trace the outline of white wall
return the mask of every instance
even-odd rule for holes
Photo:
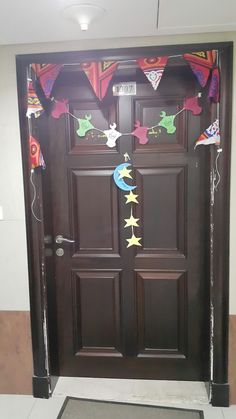
[[[29,310],[26,243],[25,236],[25,227],[21,159],[19,126],[18,117],[15,62],[15,55],[20,54],[93,49],[156,45],[226,41],[236,41],[236,32],[232,33],[226,33],[156,37],[85,41],[49,44],[41,44],[0,47],[0,204],[3,208],[4,220],[0,222],[0,310]],[[236,184],[234,180],[236,176],[236,86],[236,78],[234,78],[233,95],[233,130],[231,184],[231,245],[230,250],[231,254],[230,263],[230,314],[236,314],[236,279],[234,273],[236,269],[236,259],[234,255],[236,251]],[[234,63],[236,56],[236,51],[234,55]]]

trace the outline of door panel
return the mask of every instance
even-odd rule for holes
[[[187,301],[187,280],[185,272],[177,272],[157,271],[155,272],[137,272],[136,280],[137,288],[137,303],[138,325],[139,347],[139,356],[149,356],[153,357],[163,355],[171,355],[177,358],[187,358],[185,337],[187,333],[186,320],[187,309],[186,305]]]
[[[76,130],[80,127],[75,119],[67,115],[61,116],[59,121],[49,117],[50,147],[48,168],[51,172],[54,235],[61,234],[74,240],[75,244],[65,244],[63,257],[55,256],[57,309],[60,370],[61,375],[102,377],[191,380],[205,380],[207,343],[204,338],[208,326],[205,304],[207,297],[206,264],[206,188],[207,168],[205,152],[194,152],[193,145],[209,115],[206,104],[202,116],[193,116],[189,111],[181,112],[176,118],[176,132],[170,135],[163,129],[149,130],[149,142],[143,146],[131,135],[120,137],[114,149],[107,148],[105,136],[99,131],[91,130],[83,137],[77,137]],[[183,106],[184,97],[197,94],[198,88],[194,76],[187,66],[180,65],[166,71],[159,88],[155,91],[140,70],[132,71],[132,80],[137,82],[137,96],[112,97],[112,82],[106,97],[102,102],[95,98],[87,79],[79,72],[62,72],[55,85],[55,95],[56,99],[69,98],[70,112],[80,119],[90,114],[93,125],[102,130],[108,129],[110,124],[116,122],[119,132],[132,132],[137,119],[144,125],[151,126],[157,124],[161,110],[169,114],[178,112]],[[124,219],[129,217],[130,207],[126,205],[123,192],[117,189],[112,177],[115,167],[123,161],[126,151],[130,156],[140,204],[135,206],[135,217],[140,218],[140,226],[136,231],[142,239],[142,248],[126,248],[129,230],[124,228]],[[114,77],[113,83],[130,80],[130,68],[124,69]]]
[[[72,273],[73,295],[73,308],[74,316],[73,323],[75,326],[75,350],[76,356],[121,356],[120,350],[121,348],[121,314],[120,299],[121,295],[120,282],[120,277],[118,272],[98,272],[94,271],[88,272],[79,272],[77,271]]]
[[[155,257],[160,257],[165,253],[166,257],[174,255],[184,257],[186,221],[185,213],[186,187],[185,189],[186,175],[186,167],[162,167],[157,168],[151,168],[137,169],[137,189],[142,196],[142,206],[137,206],[137,217],[143,220],[142,227],[143,246],[141,250],[137,249],[138,254],[150,255],[151,254]]]
[[[73,220],[73,236],[75,239],[75,252],[73,256],[78,256],[93,255],[97,257],[100,253],[101,256],[112,254],[118,256],[119,245],[118,242],[118,228],[119,224],[118,217],[118,191],[114,184],[112,176],[112,170],[91,170],[73,170],[71,174],[71,180],[72,188],[70,196],[72,213],[71,220]],[[89,229],[86,227],[89,219]],[[97,227],[99,224],[99,230]]]

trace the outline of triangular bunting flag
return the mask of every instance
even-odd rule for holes
[[[34,168],[42,167],[43,169],[46,167],[45,164],[41,150],[40,144],[39,143],[34,137],[30,135],[29,139],[30,157],[30,161],[31,169],[36,169]]]
[[[161,56],[163,57],[142,58],[137,60],[138,63],[140,67],[152,85],[154,89],[155,90],[156,90],[160,82],[166,65],[168,60],[168,56]]]
[[[34,70],[38,79],[39,79],[41,86],[46,97],[49,98],[55,81],[57,78],[59,73],[62,66],[62,64],[32,64],[32,67]]]
[[[206,84],[208,80],[210,72],[215,62],[216,56],[216,51],[212,50],[208,51],[205,51],[195,52],[183,54],[184,59],[188,62],[193,72],[201,86],[204,87]]]
[[[99,62],[82,63],[81,66],[90,82],[97,97],[102,100],[106,94],[108,87],[113,75],[116,70],[118,63],[113,61],[103,61]]]
[[[217,118],[200,136],[196,142],[194,148],[195,148],[200,145],[205,145],[214,144],[218,146],[220,145],[220,136],[219,125],[219,121]]]
[[[34,117],[35,115],[35,118],[39,117],[43,111],[43,108],[39,99],[34,89],[32,81],[30,81],[28,85],[27,100],[27,111],[26,115],[29,119],[33,113]]]
[[[212,72],[210,84],[209,88],[208,97],[209,99],[216,103],[218,103],[220,98],[220,79],[219,68],[217,67],[215,68],[214,68]]]

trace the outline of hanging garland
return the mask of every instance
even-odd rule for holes
[[[128,192],[129,190],[129,194],[124,195],[126,199],[125,204],[130,204],[130,217],[124,220],[126,223],[123,228],[131,228],[131,238],[126,239],[128,243],[127,248],[134,246],[141,246],[140,242],[141,238],[136,236],[134,231],[134,227],[139,227],[138,223],[139,219],[133,217],[134,209],[133,211],[134,205],[139,203],[137,199],[138,195],[132,192],[138,186],[134,185],[129,185],[125,182],[125,178],[133,179],[132,176],[132,169],[127,168],[132,167],[130,163],[126,162],[131,159],[130,158],[127,152],[124,155],[125,162],[117,166],[114,171],[113,176],[114,181],[116,185],[120,190]]]
[[[127,136],[132,135],[136,137],[141,145],[145,145],[149,141],[148,136],[148,132],[152,131],[156,128],[164,128],[168,134],[174,134],[176,131],[175,120],[177,116],[181,113],[186,110],[191,111],[194,115],[198,115],[201,113],[202,109],[198,102],[198,98],[201,97],[201,92],[197,95],[189,98],[185,98],[183,108],[173,115],[167,115],[165,111],[161,111],[160,116],[160,121],[156,124],[150,127],[146,126],[141,126],[139,119],[135,123],[135,129],[131,132],[126,133],[122,133],[116,130],[116,122],[110,124],[110,129],[106,130],[102,130],[99,128],[94,126],[92,122],[92,117],[90,114],[83,117],[85,118],[78,118],[70,112],[69,113],[68,100],[64,99],[60,101],[53,99],[54,105],[52,112],[52,116],[55,118],[59,118],[62,114],[67,113],[77,121],[78,125],[78,129],[76,129],[76,133],[80,138],[85,136],[90,130],[95,130],[103,134],[103,135],[107,140],[106,145],[111,148],[115,147],[117,139],[123,136]]]
[[[36,196],[36,190],[33,180],[34,169],[38,167],[46,168],[38,141],[31,134],[30,120],[32,113],[36,119],[45,111],[35,91],[35,85],[32,80],[38,80],[44,95],[43,103],[49,103],[50,112],[52,117],[57,119],[64,114],[70,115],[77,123],[76,133],[79,138],[84,138],[89,131],[99,131],[98,138],[105,138],[107,147],[114,148],[119,138],[132,135],[137,138],[141,145],[147,144],[149,140],[148,136],[154,134],[157,139],[163,128],[169,136],[176,132],[176,117],[184,111],[191,111],[193,115],[198,115],[203,111],[198,101],[201,96],[200,92],[194,96],[185,98],[181,109],[176,114],[168,115],[164,109],[159,114],[160,120],[152,126],[142,126],[139,120],[135,121],[133,132],[122,133],[118,131],[116,122],[111,123],[109,129],[101,129],[93,125],[91,113],[78,118],[69,111],[68,99],[57,100],[51,96],[54,83],[63,65],[59,64],[32,64],[30,71],[33,70],[28,78],[28,103],[27,114],[29,125],[29,140],[31,163],[31,175],[30,179],[33,189],[33,198],[31,206],[32,214],[37,221],[42,221],[35,214],[34,207]],[[137,236],[135,230],[139,225],[139,218],[135,218],[135,205],[139,204],[136,185],[127,183],[126,180],[133,182],[132,167],[128,153],[124,153],[124,162],[115,167],[113,178],[116,185],[124,193],[125,204],[130,206],[129,217],[125,219],[124,228],[130,229],[130,236],[127,240],[127,248],[134,246],[142,246],[140,242],[142,238]],[[181,55],[188,63],[199,83],[202,88],[206,86],[209,80],[208,98],[213,102],[219,103],[220,78],[217,60],[217,51],[208,51],[194,52]],[[112,61],[81,63],[80,66],[86,75],[97,97],[102,100],[106,94],[110,82],[118,66],[118,62]],[[151,84],[154,90],[158,88],[170,55],[161,57],[143,58],[138,59],[137,63]],[[220,180],[220,174],[218,168],[218,160],[221,152],[220,141],[219,119],[217,118],[199,137],[195,143],[194,149],[200,145],[216,144],[217,152],[213,177],[214,191],[217,190]]]

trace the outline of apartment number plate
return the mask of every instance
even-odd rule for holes
[[[113,86],[113,96],[125,96],[136,95],[136,82],[125,82],[123,83],[114,84]]]

